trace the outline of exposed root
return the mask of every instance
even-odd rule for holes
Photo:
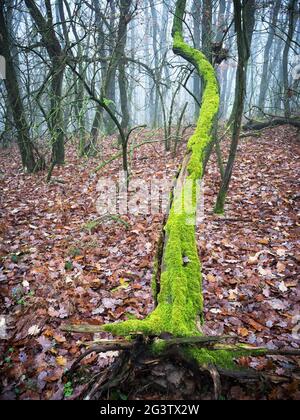
[[[206,345],[204,340],[195,343],[195,337],[191,337],[192,345],[186,337],[181,344],[177,338],[166,340],[169,344],[158,355],[153,352],[152,340],[139,336],[135,340],[129,341],[121,340],[104,340],[98,345],[89,349],[76,360],[71,369],[66,375],[69,381],[71,380],[83,359],[93,352],[100,353],[112,350],[120,350],[119,355],[110,367],[96,375],[85,388],[84,392],[79,398],[87,400],[96,399],[110,399],[113,392],[129,393],[128,397],[133,398],[145,392],[157,392],[161,395],[181,396],[188,399],[196,396],[200,398],[208,392],[211,399],[220,400],[223,395],[224,385],[237,381],[242,384],[251,384],[263,381],[265,387],[270,383],[288,382],[289,378],[259,373],[253,370],[237,368],[234,370],[224,369],[214,365],[201,366],[197,361],[190,358],[185,348],[192,346],[199,346],[211,350],[218,345],[214,341],[207,343],[210,338],[206,336]],[[286,354],[294,355],[296,353],[287,351]],[[283,351],[275,353],[283,354]]]
[[[222,393],[222,386],[221,381],[220,374],[215,366],[208,366],[207,370],[208,370],[211,375],[213,381],[214,387],[214,396],[215,400],[220,400]]]

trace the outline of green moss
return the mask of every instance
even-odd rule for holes
[[[151,348],[152,352],[154,355],[158,355],[162,353],[167,347],[167,345],[165,340],[160,340],[158,339],[153,343]]]
[[[225,212],[224,207],[225,209],[226,193],[223,191],[222,190],[219,194],[217,202],[214,208],[214,213],[220,215],[224,215]]]
[[[197,361],[201,365],[215,365],[221,368],[231,370],[242,369],[234,362],[242,357],[251,357],[249,356],[257,357],[266,355],[268,349],[259,349],[251,348],[246,345],[241,344],[235,346],[233,351],[229,345],[228,349],[220,350],[210,350],[204,349],[190,348],[186,350],[188,356]],[[226,344],[224,347],[227,348]]]
[[[173,26],[172,33],[173,39],[176,34],[182,34],[183,30],[183,18],[185,11],[186,4],[186,0],[177,0],[176,7],[173,24]]]
[[[151,285],[152,295],[154,300],[157,301],[158,292],[157,287],[157,281],[158,265],[158,260],[156,257],[153,266],[153,272],[152,276]]]
[[[216,365],[217,366],[224,369],[233,370],[237,369],[237,365],[234,361],[244,356],[249,355],[249,352],[243,351],[237,352],[233,352],[225,350],[216,351],[212,350],[203,349],[199,349],[193,348],[195,349],[187,349],[187,355],[198,362],[202,366]]]
[[[201,335],[197,327],[197,321],[203,317],[203,302],[201,264],[198,254],[195,231],[197,200],[197,183],[203,176],[203,167],[207,150],[212,140],[211,132],[219,109],[219,88],[214,69],[203,53],[190,47],[185,43],[182,35],[183,17],[186,4],[186,0],[178,0],[173,26],[174,52],[194,64],[205,83],[202,106],[196,129],[188,143],[188,174],[180,190],[174,197],[168,220],[165,227],[166,239],[166,245],[164,250],[163,269],[160,281],[160,291],[157,297],[158,304],[155,310],[144,320],[130,320],[120,323],[105,325],[104,329],[116,335],[125,336],[139,332],[148,335],[158,336],[166,332],[178,337],[193,336]],[[189,346],[186,350],[191,358],[195,359],[201,364],[215,364],[232,369],[234,365],[234,357],[240,356],[230,351],[209,351],[205,349],[199,349]],[[152,349],[155,353],[163,351],[165,347],[163,340],[157,340]],[[156,294],[156,285],[154,291]]]

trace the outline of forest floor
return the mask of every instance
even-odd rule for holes
[[[116,160],[96,175],[92,173],[100,159],[78,159],[74,150],[69,147],[66,166],[54,170],[55,183],[47,184],[41,175],[23,175],[16,150],[0,150],[0,314],[5,315],[8,338],[0,341],[0,393],[4,399],[46,399],[77,398],[84,385],[72,389],[72,385],[63,383],[62,376],[84,349],[82,343],[93,338],[89,335],[63,333],[60,329],[61,324],[78,322],[96,324],[115,322],[133,317],[144,318],[153,308],[150,286],[153,260],[164,214],[146,212],[137,216],[134,211],[122,216],[128,227],[116,220],[104,220],[100,223],[93,223],[99,216],[96,209],[98,179],[106,175],[115,180],[119,174],[120,160]],[[274,349],[291,348],[300,349],[300,341],[296,334],[300,320],[300,204],[299,195],[300,173],[300,152],[299,133],[291,127],[281,127],[264,131],[261,138],[246,138],[241,141],[225,218],[216,217],[212,211],[219,183],[219,176],[214,157],[205,180],[205,215],[197,228],[198,242],[203,264],[205,308],[205,333],[213,335],[237,335],[242,342]],[[250,396],[238,385],[233,386],[224,397],[235,399],[300,399],[300,359],[273,356],[266,358],[244,358],[238,363],[259,371],[271,372],[282,379],[267,394],[256,388]],[[173,179],[186,147],[183,143],[176,159],[164,152],[163,145],[156,143],[135,150],[132,165],[135,179]],[[115,354],[109,353],[87,358],[83,363],[94,371],[109,364]],[[106,139],[104,157],[111,155],[112,139]],[[140,136],[139,141],[145,140],[147,133]],[[107,338],[108,334],[100,333],[100,338]],[[223,143],[224,151],[229,143]]]

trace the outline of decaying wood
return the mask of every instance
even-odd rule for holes
[[[80,333],[84,334],[88,334],[93,333],[91,334],[103,332],[103,327],[100,325],[81,324],[77,324],[69,325],[65,324],[60,327],[61,330],[67,332]]]
[[[262,134],[262,132],[260,131],[256,131],[254,132],[247,133],[243,133],[240,135],[240,139],[248,138],[251,137],[251,138],[254,137],[260,138]]]
[[[298,119],[280,117],[276,117],[265,121],[260,122],[258,121],[254,121],[250,120],[247,124],[243,126],[244,131],[250,130],[261,130],[267,128],[274,127],[282,125],[291,125],[295,127],[300,128],[300,120]]]

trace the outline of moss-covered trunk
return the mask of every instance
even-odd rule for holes
[[[133,320],[105,326],[106,330],[118,335],[127,335],[131,333],[140,331],[145,334],[158,336],[166,332],[178,336],[192,336],[199,335],[198,321],[202,318],[203,304],[201,266],[198,254],[195,230],[196,223],[197,191],[199,183],[203,176],[203,166],[208,146],[212,140],[211,133],[214,121],[219,109],[219,98],[218,85],[214,69],[203,53],[190,47],[184,42],[182,22],[186,4],[186,0],[178,0],[173,30],[174,46],[174,52],[187,60],[194,65],[204,81],[205,87],[200,114],[195,132],[189,141],[186,154],[175,186],[169,215],[165,227],[165,237],[160,280],[160,288],[157,298],[158,304],[155,310],[143,321]]]
[[[99,326],[91,325],[72,325],[63,327],[63,331],[88,333],[106,331],[118,336],[137,336],[136,340],[126,341],[136,363],[136,355],[145,355],[150,350],[151,358],[154,354],[169,358],[168,347],[170,334],[175,338],[170,341],[179,346],[176,354],[188,361],[196,361],[202,368],[214,371],[215,365],[220,371],[236,368],[235,359],[250,354],[266,354],[264,349],[253,349],[243,345],[222,345],[211,347],[211,342],[222,338],[203,337],[199,320],[203,319],[203,305],[201,263],[198,254],[195,229],[196,223],[197,193],[198,185],[204,174],[204,164],[208,149],[212,141],[212,131],[219,108],[219,94],[218,85],[214,69],[203,53],[186,45],[183,36],[183,22],[186,0],[178,0],[173,24],[174,52],[193,64],[205,82],[201,108],[195,132],[189,140],[186,153],[172,195],[170,209],[158,249],[153,282],[155,299],[157,304],[155,309],[145,320],[130,320],[123,322]],[[128,352],[126,361],[120,360],[121,371],[125,364],[128,378]],[[202,339],[208,345],[197,345]],[[90,354],[95,348],[91,347],[85,354]],[[113,342],[118,348],[120,340]],[[111,374],[115,384],[115,373]],[[103,351],[101,345],[96,351]]]

